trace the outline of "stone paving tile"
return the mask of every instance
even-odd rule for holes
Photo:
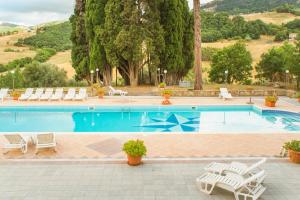
[[[26,165],[16,164],[0,165],[0,199],[9,200],[40,200],[55,199],[72,200],[81,199],[95,200],[99,199],[104,200],[188,200],[234,200],[233,194],[217,188],[211,196],[202,193],[196,188],[195,179],[203,172],[203,168],[208,162],[192,163],[159,163],[161,164],[150,163],[137,167],[130,167],[124,164],[71,164],[65,163],[52,165],[31,163]],[[270,161],[263,166],[267,173],[267,177],[265,183],[267,189],[261,200],[295,200],[300,199],[300,170],[299,166],[284,161],[280,162]]]

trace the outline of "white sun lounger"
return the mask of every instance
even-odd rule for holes
[[[87,90],[85,88],[81,88],[79,91],[79,93],[75,95],[75,100],[82,100],[87,99]]]
[[[8,97],[8,93],[9,89],[4,88],[6,89],[1,89],[0,92],[0,97],[1,101],[4,101],[4,98]]]
[[[24,137],[18,134],[6,134],[4,136],[8,142],[9,143],[4,144],[4,149],[9,149],[7,150],[14,149],[19,149],[23,152],[21,153],[26,153],[27,151],[28,143],[30,138],[28,137]],[[8,150],[7,152],[4,153],[8,153]]]
[[[21,100],[28,100],[33,93],[34,89],[32,88],[27,88],[24,94],[21,95],[19,99],[19,100],[23,101]]]
[[[36,92],[30,96],[28,100],[37,100],[43,95],[44,91],[44,89],[43,88],[40,88],[36,89]]]
[[[75,98],[76,92],[75,88],[70,88],[64,98],[64,100],[73,100]]]
[[[218,187],[228,191],[233,192],[236,200],[243,200],[247,199],[256,200],[263,194],[266,189],[261,183],[265,178],[265,171],[260,171],[260,172],[250,177],[245,179],[237,174],[233,174],[229,173],[224,176],[210,173],[206,173],[196,179],[196,182],[198,186],[201,191],[207,194],[211,194],[215,187]]]
[[[128,92],[127,91],[119,90],[114,89],[112,86],[109,86],[109,91],[110,89],[109,94],[111,96],[118,94],[122,96],[124,96],[128,94]]]
[[[53,88],[47,88],[44,94],[41,95],[39,99],[42,100],[49,100],[53,94]]]
[[[56,148],[56,144],[55,135],[52,133],[44,133],[36,135],[36,142],[35,140],[36,148],[36,154],[38,153],[40,149],[49,148],[53,148],[55,152],[56,151],[55,146]]]
[[[63,88],[57,88],[55,91],[55,92],[52,96],[50,100],[61,100],[63,97]]]
[[[267,159],[265,157],[257,162],[249,166],[243,163],[237,162],[233,162],[228,164],[224,163],[218,163],[214,162],[205,167],[205,171],[217,174],[221,174],[221,175],[229,172],[231,173],[235,173],[242,176],[246,175],[250,173],[254,170],[260,169],[259,168],[260,166],[265,163]]]
[[[231,93],[228,92],[227,88],[220,88],[220,91],[219,98],[221,98],[225,100],[228,99],[232,99],[233,98],[231,94]]]

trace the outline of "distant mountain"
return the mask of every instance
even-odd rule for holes
[[[0,26],[4,26],[14,28],[14,27],[18,27],[19,25],[11,23],[5,22],[0,22]]]
[[[232,14],[243,13],[248,13],[259,12],[270,11],[276,8],[281,5],[286,3],[294,5],[298,7],[300,7],[300,0],[213,0],[213,1],[206,4],[201,7],[205,10],[214,11],[224,11],[228,12]]]

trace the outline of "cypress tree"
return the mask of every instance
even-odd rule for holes
[[[72,65],[76,72],[76,79],[79,80],[85,79],[89,80],[89,65],[88,44],[86,36],[84,19],[85,9],[85,0],[76,0],[75,10],[74,11],[74,15],[72,15],[70,19],[72,26],[71,40],[73,45],[72,48],[72,52],[71,56],[72,60]]]
[[[159,60],[158,55],[163,47],[162,28],[159,23],[158,7],[157,0],[143,0],[139,1],[131,0],[125,0],[121,1],[117,0],[109,0],[106,7],[106,19],[104,29],[102,34],[105,48],[108,59],[122,71],[122,74],[128,78],[131,86],[136,86],[138,83],[140,70],[147,65],[152,67],[159,64]]]
[[[105,85],[110,85],[112,77],[111,72],[111,67],[108,62],[106,58],[106,54],[101,39],[101,30],[103,28],[105,21],[105,6],[108,0],[86,0],[86,4],[85,8],[86,10],[85,17],[85,21],[86,33],[88,42],[89,50],[89,69],[92,70],[99,69]]]
[[[191,60],[193,57],[193,35],[192,22],[193,22],[191,13],[190,13],[187,1],[183,0],[163,0],[160,7],[161,19],[161,23],[163,27],[164,31],[165,49],[161,57],[161,63],[160,67],[162,70],[167,69],[168,71],[168,82],[174,84],[178,83],[179,80],[191,69],[193,61]]]

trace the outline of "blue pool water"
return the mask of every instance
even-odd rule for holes
[[[181,106],[159,107],[97,107],[80,106],[72,107],[51,107],[45,106],[43,107],[0,107],[0,132],[97,132],[198,132],[227,133],[261,133],[300,132],[300,114],[280,111],[262,111],[255,107],[251,106]]]

